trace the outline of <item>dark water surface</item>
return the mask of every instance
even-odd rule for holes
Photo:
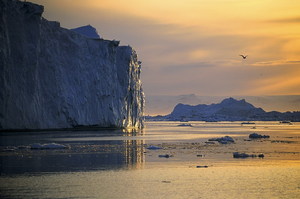
[[[147,122],[146,128],[142,131],[105,130],[101,131],[19,132],[1,132],[0,137],[0,166],[1,170],[0,183],[0,198],[131,198],[265,198],[300,198],[300,124],[284,125],[277,122],[258,122],[254,125],[242,125],[238,122],[219,122],[215,123],[191,122],[192,127],[179,127],[177,122]],[[221,137],[227,135],[233,137],[236,143],[231,144],[207,143],[209,138]],[[65,149],[31,149],[30,146],[35,143],[45,144],[53,143],[64,145]],[[233,152],[253,154],[264,154],[265,158],[255,158],[237,159],[232,156]],[[249,140],[248,135],[253,132],[270,135],[270,139]],[[157,150],[146,149],[150,146],[155,146],[161,148]]]
[[[82,171],[125,168],[130,167],[136,162],[143,161],[141,155],[143,155],[143,145],[141,140],[119,140],[113,140],[115,138],[120,137],[128,137],[133,135],[137,135],[135,131],[134,134],[120,130],[105,130],[103,131],[92,131],[80,132],[76,131],[72,132],[59,131],[55,132],[35,132],[3,133],[1,135],[1,145],[2,153],[0,157],[1,175],[10,174],[14,174],[46,172],[65,172]],[[34,150],[29,147],[33,144],[38,143],[42,144],[49,143],[55,143],[65,145],[67,149],[50,149]],[[112,140],[106,140],[104,139],[110,137]]]

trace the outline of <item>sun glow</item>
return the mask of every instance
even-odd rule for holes
[[[300,94],[300,90],[296,88],[300,82],[300,71],[296,68],[300,68],[300,1],[292,0],[283,1],[279,0],[173,0],[162,1],[158,0],[147,1],[141,0],[112,0],[108,1],[90,0],[83,1],[75,0],[32,0],[45,6],[45,16],[50,19],[60,21],[62,25],[68,28],[89,24],[94,25],[105,39],[119,39],[123,45],[131,44],[136,49],[143,63],[144,70],[142,74],[145,92],[149,94],[181,94],[186,92],[173,85],[185,88],[195,85],[188,92],[209,95],[238,95],[242,93],[249,95],[257,95],[263,93],[267,95],[278,94]],[[240,53],[249,55],[246,60],[241,60]],[[199,75],[204,73],[211,77],[200,79]],[[157,82],[153,81],[154,77],[158,78],[161,85],[157,86]],[[283,85],[282,81],[290,82]],[[232,84],[232,78],[237,80]]]

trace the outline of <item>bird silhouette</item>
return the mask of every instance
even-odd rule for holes
[[[246,59],[248,55],[238,55],[240,56],[244,59]]]

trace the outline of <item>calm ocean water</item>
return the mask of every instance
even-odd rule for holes
[[[293,125],[283,124],[276,122],[259,122],[243,125],[239,122],[219,122],[215,123],[191,122],[192,126],[178,126],[181,122],[147,122],[144,131],[104,131],[40,132],[0,133],[0,156],[1,171],[0,182],[0,198],[126,198],[131,199],[140,198],[196,198],[300,198],[300,123],[293,123]],[[66,149],[55,149],[33,150],[29,146],[35,143],[55,143],[65,145]],[[221,137],[227,135],[233,137],[236,143],[231,144],[220,144],[216,142],[207,142],[211,138]],[[233,152],[237,152],[257,155],[264,154],[264,158],[253,158],[237,159],[232,156]],[[255,133],[270,135],[269,139],[248,140],[249,133]],[[149,150],[150,145],[161,149]]]

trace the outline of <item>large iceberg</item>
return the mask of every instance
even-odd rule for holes
[[[81,126],[114,127],[143,127],[143,118],[144,96],[140,79],[141,65],[134,50],[129,46],[119,46],[119,42],[100,39],[93,39],[77,32],[60,27],[58,22],[48,21],[42,17],[43,7],[32,3],[15,0],[0,0],[0,129],[35,129],[70,128]]]

